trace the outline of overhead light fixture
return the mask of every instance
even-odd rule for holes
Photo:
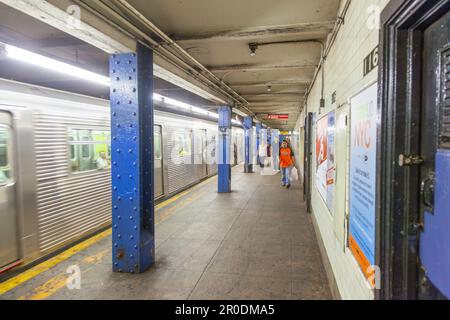
[[[258,48],[258,44],[256,43],[250,43],[249,46],[250,51],[250,55],[253,57],[256,56],[256,51]]]
[[[109,87],[111,83],[110,78],[63,62],[34,53],[30,51],[15,47],[15,46],[0,43],[1,47],[0,53],[9,58],[61,73]],[[195,113],[218,119],[219,115],[216,113],[205,110],[161,95],[154,92],[153,99],[157,101],[164,103]]]
[[[41,55],[10,45],[4,43],[4,54],[9,58],[40,67],[53,71],[64,74],[68,75],[105,86],[110,86],[110,78],[105,76],[100,75],[75,66]]]
[[[201,108],[193,106],[177,100],[159,95],[161,94],[154,93],[153,95],[153,99],[160,102],[188,111],[194,113],[201,114],[205,116],[207,116],[218,119],[219,115],[217,113],[211,112]]]
[[[267,91],[270,92],[272,91],[272,87],[270,86],[268,86]]]

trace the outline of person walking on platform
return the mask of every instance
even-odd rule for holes
[[[279,160],[282,176],[282,185],[283,187],[287,187],[289,189],[291,185],[291,171],[295,164],[295,156],[292,149],[288,146],[288,144],[286,140],[285,139],[282,143],[279,154]]]

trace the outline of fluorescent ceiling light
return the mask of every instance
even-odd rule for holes
[[[153,99],[167,104],[173,106],[189,111],[195,113],[200,114],[214,118],[218,119],[219,117],[218,113],[211,112],[179,101],[171,98],[165,97],[159,94],[155,93],[153,95]]]
[[[110,78],[83,69],[69,64],[28,51],[8,44],[4,44],[6,55],[9,58],[40,67],[60,73],[65,74],[88,81],[97,83],[106,86],[110,87]],[[159,94],[154,93],[152,98],[156,101],[162,102],[188,111],[218,119],[219,115],[216,113],[205,110],[182,102],[171,98],[165,97]]]
[[[40,55],[27,50],[21,49],[11,45],[5,44],[6,57],[30,64],[50,70],[60,73],[65,74],[88,81],[97,83],[101,85],[108,86],[110,85],[110,81],[109,77],[103,76],[83,69],[69,64],[58,61],[57,60]]]

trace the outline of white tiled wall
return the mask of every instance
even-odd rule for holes
[[[379,70],[375,69],[368,76],[363,77],[363,65],[364,59],[377,45],[379,41],[379,29],[368,29],[367,22],[373,12],[367,12],[371,6],[377,6],[380,12],[390,0],[353,0],[345,18],[345,23],[339,32],[325,64],[325,90],[324,97],[326,101],[326,107],[322,114],[327,113],[335,108],[331,103],[331,96],[336,90],[338,106],[347,103],[349,99],[377,80]],[[340,294],[343,299],[374,299],[373,291],[368,287],[367,282],[349,248],[344,249],[345,245],[336,238],[333,218],[314,185],[312,193],[312,204],[315,217],[330,261]],[[307,104],[308,112],[316,112],[319,117],[319,109],[321,89],[321,77],[319,76],[308,98]],[[304,120],[304,114],[298,121],[296,131],[303,130]],[[335,194],[336,198],[349,199],[345,194]],[[339,166],[344,169],[348,172],[348,166]],[[311,166],[315,168],[315,158]],[[312,131],[315,135],[315,127]]]

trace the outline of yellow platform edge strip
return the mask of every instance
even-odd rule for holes
[[[112,230],[109,229],[92,237],[74,246],[52,258],[39,264],[36,266],[0,284],[0,296],[20,285],[32,279],[42,273],[63,262],[78,253],[84,250],[112,234]],[[189,189],[155,206],[155,210],[159,210],[173,203],[188,194],[217,179],[217,177],[212,177]]]

